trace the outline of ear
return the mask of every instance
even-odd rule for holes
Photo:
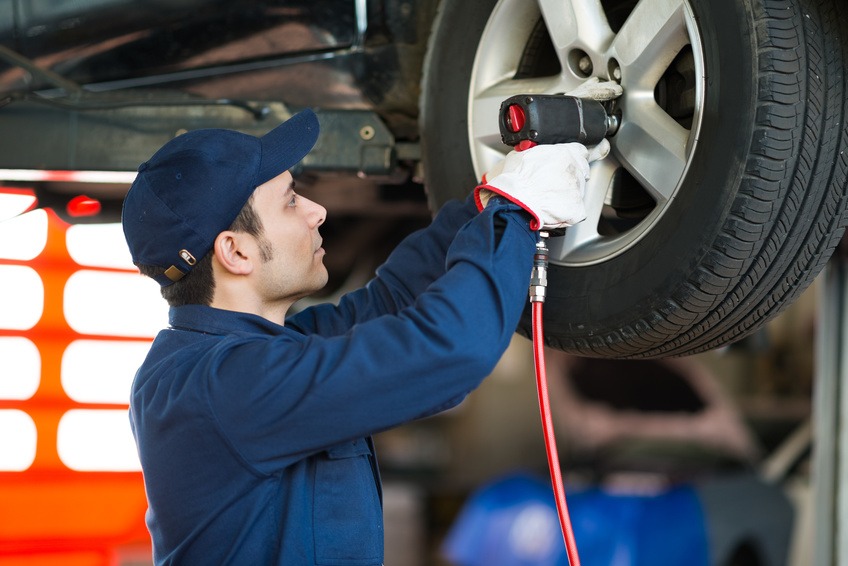
[[[249,252],[251,249],[248,235],[244,233],[229,231],[223,231],[216,237],[213,248],[215,258],[225,271],[234,275],[245,275],[250,274],[253,270],[253,254]]]

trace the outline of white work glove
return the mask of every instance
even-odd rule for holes
[[[573,225],[585,219],[586,215],[583,199],[590,169],[589,163],[606,157],[611,147],[606,139],[590,150],[578,143],[540,145],[521,151],[513,151],[489,173],[484,178],[483,183],[475,188],[475,199],[479,210],[483,209],[493,195],[498,194],[527,211],[533,218],[530,224],[531,229],[554,229]]]
[[[597,77],[591,77],[585,81],[579,86],[573,90],[566,93],[566,95],[575,97],[592,99],[601,102],[613,99],[622,95],[623,91],[622,87],[618,83],[611,81],[602,81]]]

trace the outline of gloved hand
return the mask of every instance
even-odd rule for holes
[[[613,81],[603,81],[602,83],[598,77],[591,77],[585,81],[579,86],[573,90],[564,94],[575,97],[592,99],[601,102],[619,97],[623,92],[622,86]]]
[[[578,143],[539,145],[520,152],[513,151],[485,177],[483,183],[475,188],[475,200],[479,210],[483,209],[494,194],[498,194],[526,210],[533,218],[530,225],[531,229],[567,227],[584,220],[586,216],[583,200],[586,182],[589,177],[589,163],[604,158],[610,151],[610,144],[606,139],[590,150]]]

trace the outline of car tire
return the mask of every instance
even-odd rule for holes
[[[529,87],[558,93],[590,76],[619,79],[625,91],[618,103],[622,126],[611,138],[612,154],[594,167],[587,191],[605,195],[592,201],[588,220],[551,241],[551,264],[544,325],[547,345],[575,354],[594,357],[645,358],[684,355],[716,348],[752,333],[794,300],[823,268],[846,227],[846,112],[848,108],[845,68],[848,57],[848,12],[841,0],[729,0],[531,2],[511,0],[442,0],[425,62],[421,104],[422,153],[429,203],[434,210],[451,198],[462,198],[506,150],[497,137],[497,95],[504,99]],[[597,32],[610,22],[606,41],[587,34],[564,50],[562,33],[552,42],[549,27],[570,17],[577,30],[584,24]],[[637,63],[627,61],[633,41],[643,41]],[[531,327],[528,308],[517,331],[529,336]],[[677,147],[663,139],[663,130],[680,137]],[[659,80],[647,85],[643,77],[661,72]],[[587,13],[605,6],[606,19]],[[672,13],[656,14],[670,4]],[[590,10],[570,10],[574,3]],[[540,28],[549,38],[538,40]]]

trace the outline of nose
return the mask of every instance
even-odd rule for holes
[[[312,208],[310,211],[310,217],[313,221],[316,228],[324,223],[327,215],[327,211],[325,207],[315,202],[310,200],[310,204]]]

